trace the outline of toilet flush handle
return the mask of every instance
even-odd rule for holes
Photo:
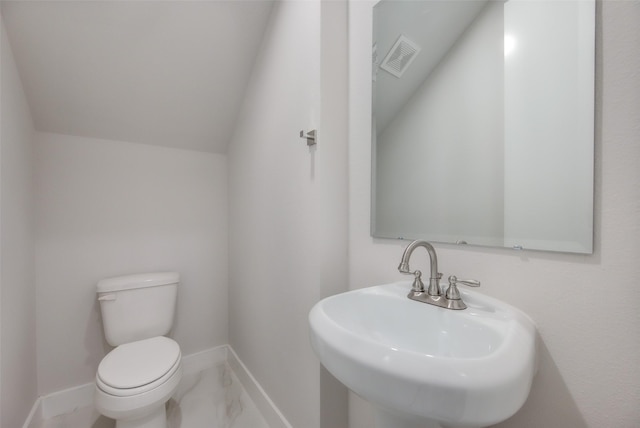
[[[98,297],[98,301],[115,301],[116,299],[116,297],[115,293],[108,293],[110,294],[105,294],[101,295]]]

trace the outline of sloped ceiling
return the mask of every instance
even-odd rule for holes
[[[487,3],[487,0],[426,1],[398,0],[382,0],[374,7],[374,42],[377,48],[378,64],[384,59],[400,35],[404,35],[419,45],[422,49],[404,75],[398,78],[381,69],[376,69],[375,96],[376,133],[380,134],[402,109],[469,26],[475,20]]]
[[[1,12],[36,126],[38,131],[133,142],[220,153],[224,153],[232,135],[235,122],[268,19],[273,2],[261,0],[191,1],[104,1],[76,0],[72,1],[2,1]]]

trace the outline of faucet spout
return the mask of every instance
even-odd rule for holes
[[[417,240],[410,243],[406,248],[404,252],[398,269],[401,273],[412,274],[419,276],[419,271],[412,272],[409,266],[409,260],[414,250],[419,247],[424,247],[428,252],[430,259],[430,271],[429,286],[427,290],[427,294],[433,296],[438,296],[443,295],[439,285],[439,281],[442,275],[438,271],[437,256],[434,247],[429,242],[421,240]]]

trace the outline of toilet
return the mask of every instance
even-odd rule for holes
[[[108,343],[115,348],[102,359],[97,371],[94,401],[96,410],[105,416],[116,420],[116,428],[167,428],[165,404],[176,390],[182,377],[181,351],[178,343],[166,336],[172,328],[175,312],[179,274],[174,272],[161,272],[104,279],[97,284],[97,293],[101,311],[105,337]]]

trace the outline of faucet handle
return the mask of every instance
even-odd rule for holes
[[[416,271],[412,273],[415,275],[414,281],[412,287],[412,291],[415,292],[423,292],[425,291],[423,281],[422,283],[421,276],[422,274],[420,270],[416,270]]]
[[[481,285],[480,281],[475,280],[463,279],[458,279],[456,276],[452,275],[448,277],[449,286],[446,292],[445,297],[450,300],[459,300],[461,299],[459,291],[457,287],[458,283],[473,287],[478,287]]]
[[[462,284],[473,287],[479,287],[481,284],[481,282],[477,280],[471,279],[457,279],[457,277],[452,275],[449,278],[450,283],[452,278],[456,284]]]

